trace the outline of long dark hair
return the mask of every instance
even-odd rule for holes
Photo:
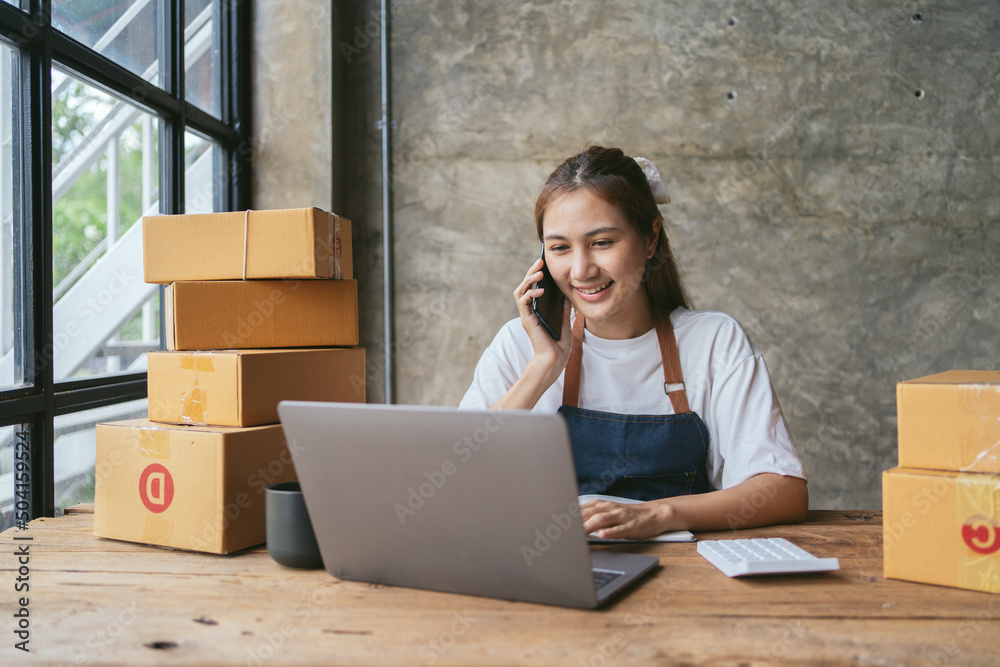
[[[535,212],[536,225],[539,241],[543,239],[544,214],[550,204],[563,195],[585,189],[606,201],[619,210],[642,238],[649,238],[655,220],[660,219],[661,223],[657,246],[653,256],[646,263],[643,281],[654,315],[666,316],[678,306],[689,307],[690,300],[684,287],[666,235],[664,226],[645,174],[633,158],[627,156],[618,148],[592,146],[565,161],[550,175],[536,201]]]

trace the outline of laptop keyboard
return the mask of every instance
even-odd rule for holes
[[[614,571],[597,569],[593,569],[592,572],[594,577],[595,589],[599,590],[613,581],[624,575],[626,573],[619,571]]]

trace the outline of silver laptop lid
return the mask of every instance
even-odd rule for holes
[[[536,415],[527,411],[469,412],[440,408],[297,402],[281,402],[279,412],[327,571],[338,578],[578,607],[597,606],[589,552],[579,516],[576,479],[566,425],[558,415]]]

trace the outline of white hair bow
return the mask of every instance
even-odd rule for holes
[[[669,204],[671,200],[656,166],[648,159],[641,157],[635,157],[634,160],[642,169],[649,183],[656,204]]]

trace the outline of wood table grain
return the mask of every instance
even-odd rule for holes
[[[661,566],[618,601],[596,612],[335,580],[327,572],[290,570],[273,562],[262,547],[222,557],[96,538],[92,533],[92,508],[80,505],[58,518],[37,519],[24,530],[11,529],[0,535],[0,638],[0,664],[395,665],[562,665],[602,667],[606,665],[1000,665],[1000,596],[883,578],[881,512],[866,511],[813,511],[801,525],[698,535],[701,539],[783,536],[820,557],[839,557],[842,569],[832,573],[729,579],[699,556],[693,543],[627,545],[610,548],[657,555]],[[22,596],[28,596],[29,654],[14,648]],[[14,550],[29,542],[28,593],[15,592],[20,565]]]

